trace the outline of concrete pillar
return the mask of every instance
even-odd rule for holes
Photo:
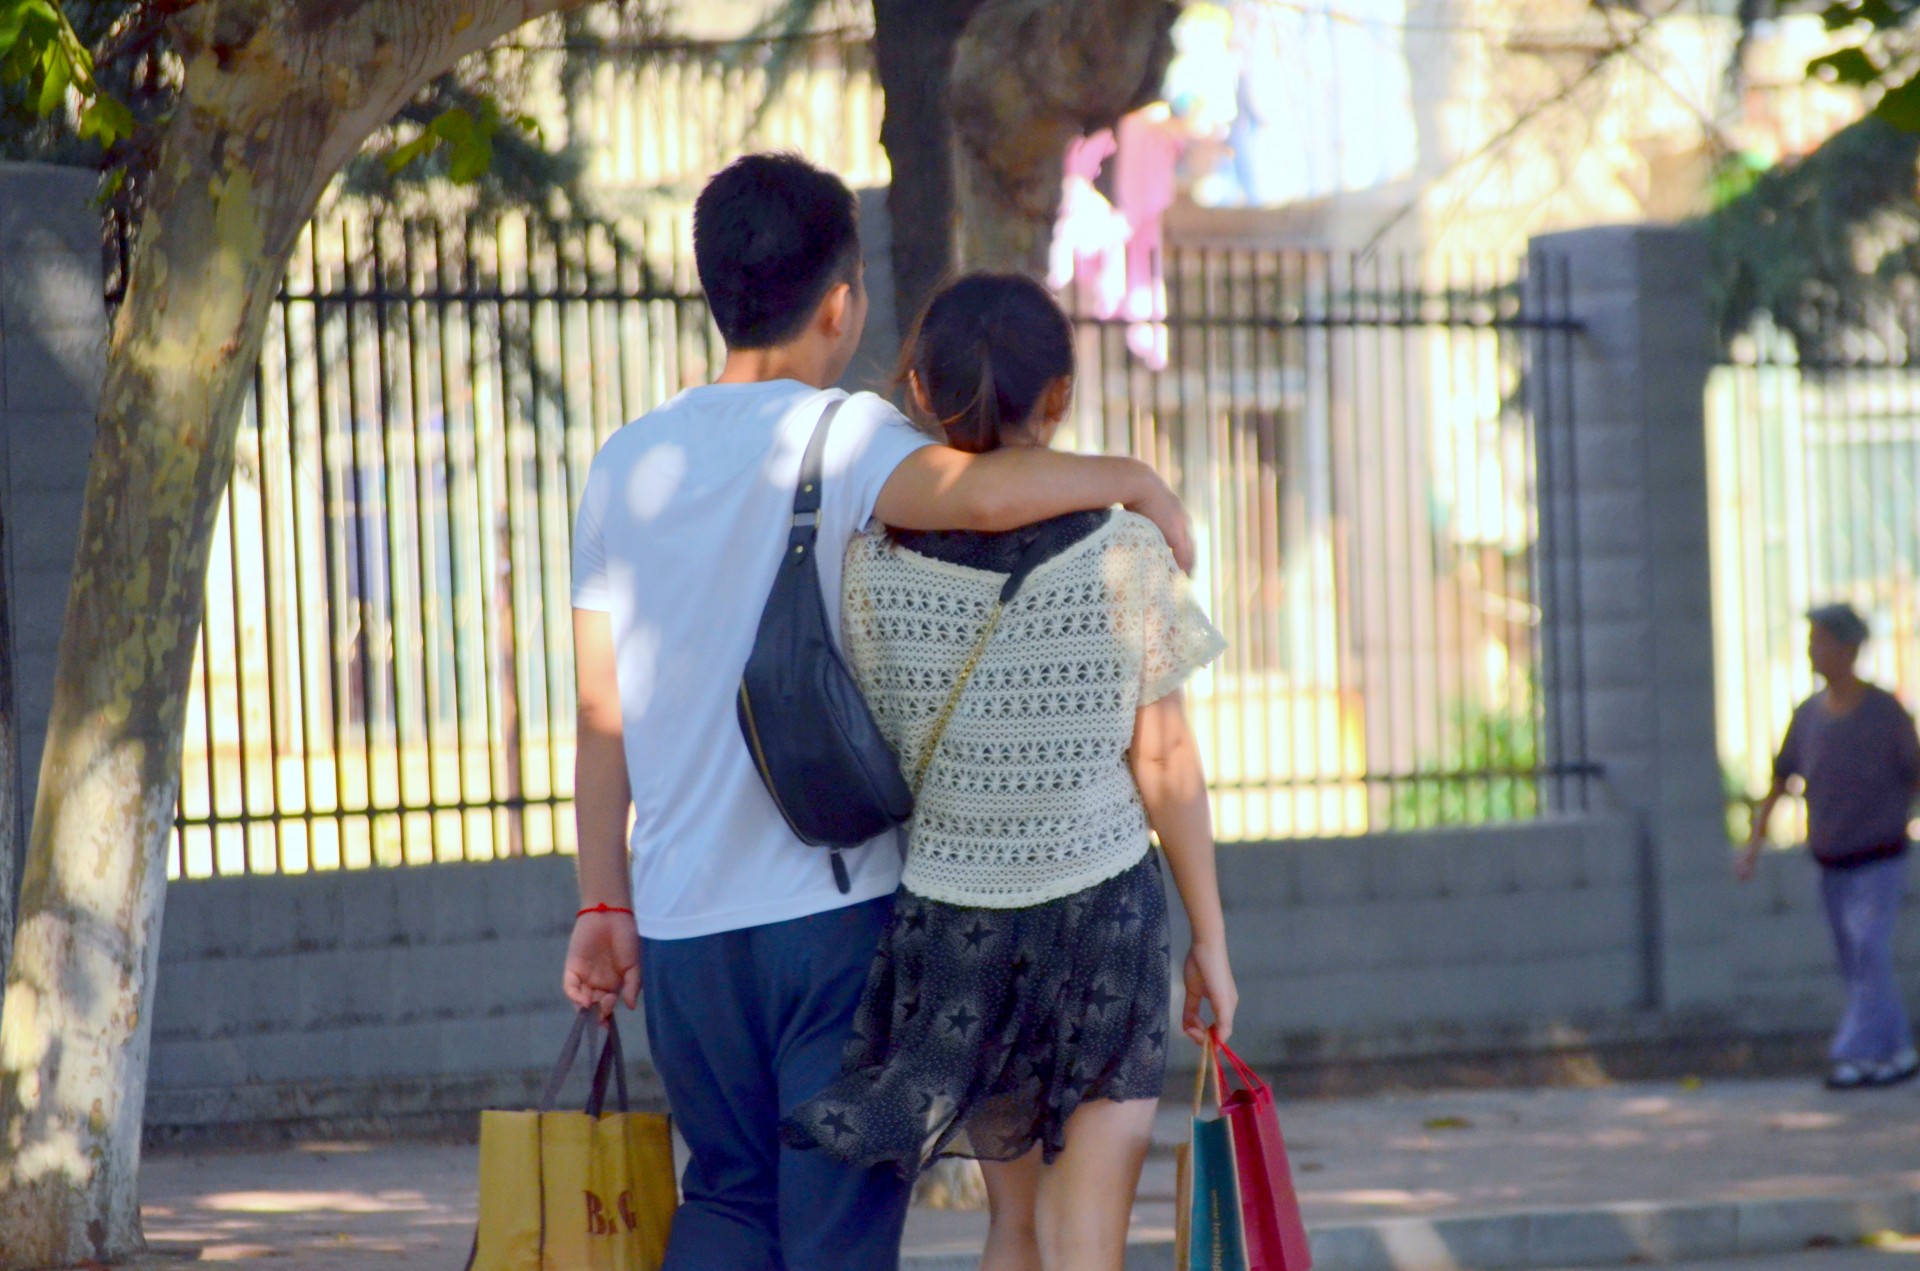
[[[0,796],[15,801],[15,842],[0,844],[0,876],[8,919],[38,777],[104,366],[107,330],[103,291],[101,215],[92,203],[99,181],[94,171],[39,164],[0,163],[0,565],[12,645],[11,701],[6,704],[15,729],[17,761],[12,772],[0,773]]]
[[[1542,595],[1549,657],[1549,731],[1575,717],[1584,729],[1586,756],[1604,770],[1593,798],[1631,812],[1639,826],[1644,1005],[1673,1010],[1725,1002],[1730,983],[1727,937],[1732,899],[1715,715],[1704,392],[1714,350],[1704,290],[1705,247],[1696,233],[1672,227],[1622,225],[1549,234],[1532,241],[1531,270],[1537,285],[1561,293],[1579,328],[1532,372],[1556,377],[1539,409],[1540,511],[1548,576],[1563,583]]]

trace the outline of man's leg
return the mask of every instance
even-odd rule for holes
[[[1906,860],[1892,859],[1860,868],[1855,903],[1855,975],[1860,984],[1861,1014],[1861,1048],[1882,1062],[1894,1059],[1912,1046],[1912,1031],[1894,968],[1893,937],[1906,886]]]
[[[886,898],[795,921],[756,929],[757,954],[782,973],[784,1011],[776,1043],[780,1106],[783,1116],[825,1088],[840,1074],[844,1049],[893,900]],[[910,1185],[894,1168],[856,1169],[818,1150],[782,1149],[779,1164],[780,1237],[787,1271],[892,1271],[897,1268]]]
[[[1889,1060],[1911,1044],[1911,1030],[1894,975],[1891,942],[1905,884],[1905,860],[1892,860],[1844,870],[1822,869],[1822,891],[1847,992],[1847,1007],[1830,1049],[1834,1062],[1872,1064]]]
[[[1856,1053],[1859,1049],[1859,980],[1855,973],[1853,926],[1851,920],[1853,889],[1852,871],[1821,867],[1820,872],[1820,891],[1835,950],[1836,961],[1846,995],[1844,1011],[1829,1046],[1829,1059],[1835,1063],[1862,1063],[1873,1057]]]
[[[665,1262],[666,1271],[783,1271],[778,1248],[778,1089],[774,1074],[771,1014],[754,969],[750,931],[673,941],[642,941],[643,1000],[653,1062],[662,1078],[675,1122],[691,1153]]]

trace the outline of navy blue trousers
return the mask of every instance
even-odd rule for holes
[[[888,897],[805,918],[687,940],[643,940],[642,961],[646,1022],[654,1064],[662,1077],[672,1112],[691,1153],[664,1271],[896,1271],[910,1188],[894,1169],[858,1169],[818,1152],[783,1148],[777,1132],[782,1116],[826,1087],[840,1073],[843,1051],[893,899]]]

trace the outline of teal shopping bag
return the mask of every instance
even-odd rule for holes
[[[1177,1151],[1176,1267],[1181,1271],[1248,1271],[1248,1256],[1232,1126],[1221,1114],[1219,1075],[1210,1033],[1196,1079],[1189,1143]],[[1214,1088],[1211,1115],[1204,1105],[1209,1076]]]

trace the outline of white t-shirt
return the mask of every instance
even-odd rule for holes
[[[893,836],[845,854],[853,887],[845,896],[836,888],[826,851],[796,839],[761,783],[736,721],[736,693],[765,601],[784,551],[801,457],[826,404],[840,394],[782,381],[704,386],[683,392],[612,436],[594,459],[581,501],[573,544],[573,605],[610,614],[635,819],[630,842],[634,910],[640,934],[653,939],[689,938],[799,918],[890,894],[900,881],[900,858]],[[929,440],[883,399],[865,393],[852,396],[835,418],[824,459],[824,493],[816,561],[836,637],[839,633],[841,576],[847,541],[871,519],[878,494],[899,463]]]

